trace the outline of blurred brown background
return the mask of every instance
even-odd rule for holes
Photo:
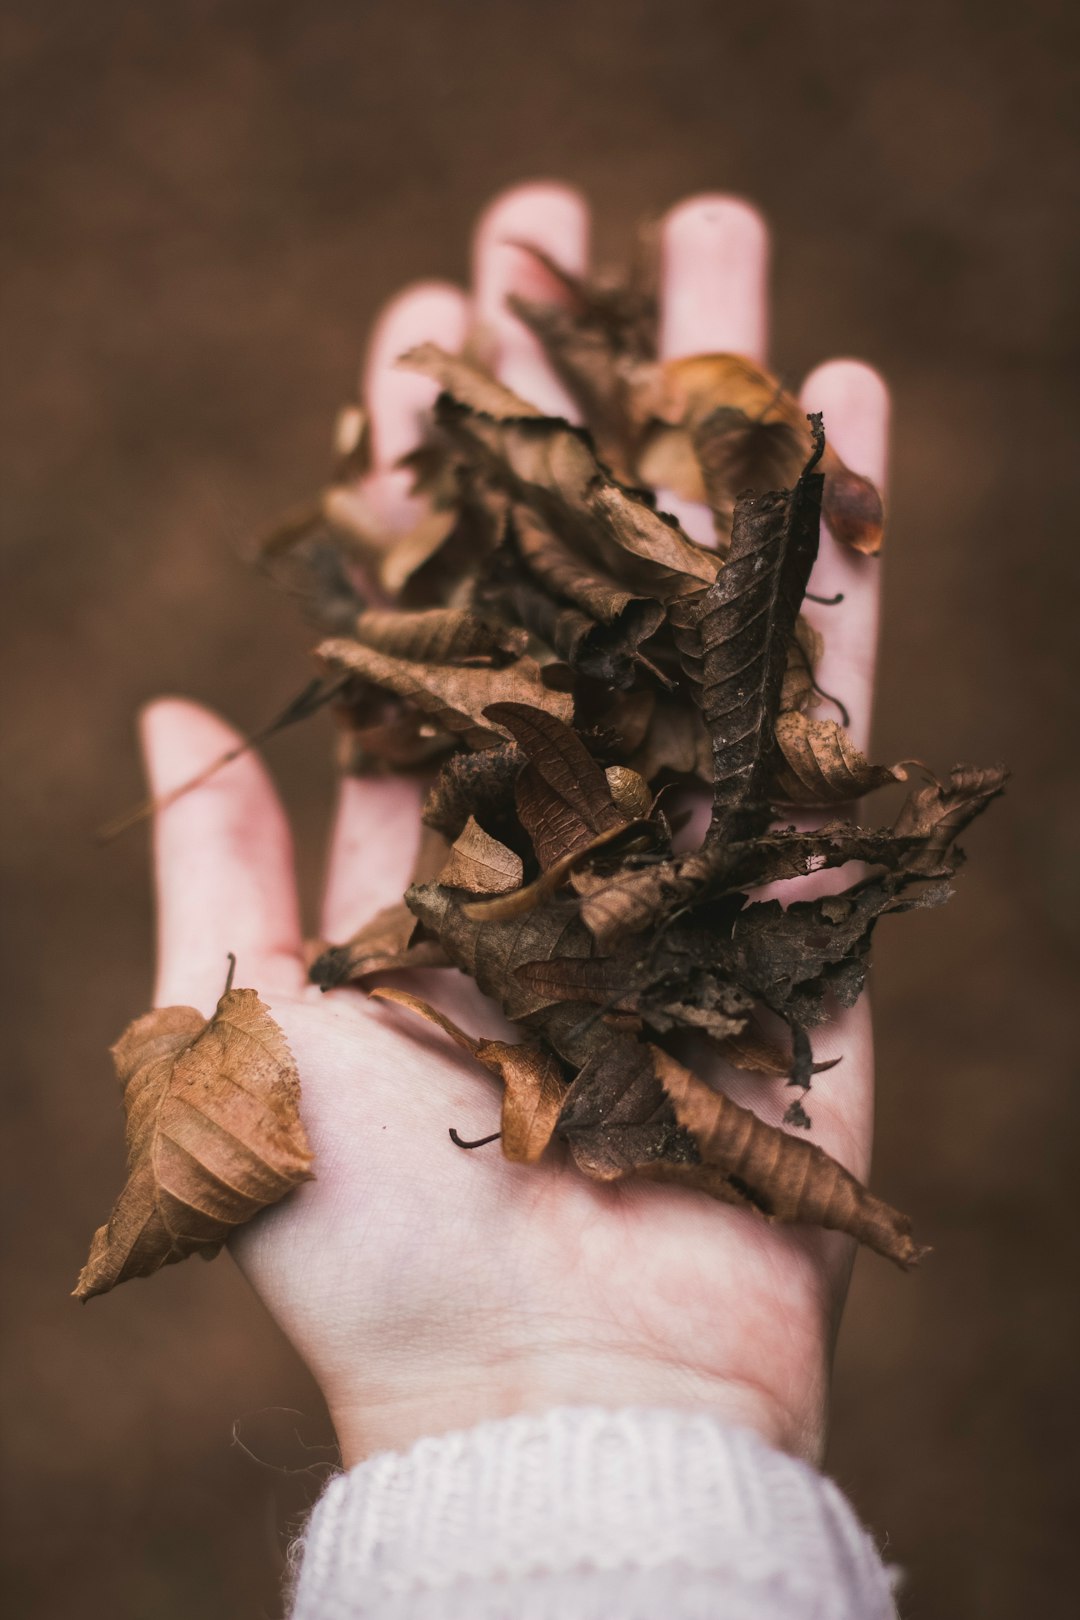
[[[838,352],[867,357],[892,380],[896,415],[877,755],[1010,761],[1015,785],[967,841],[974,857],[950,908],[881,929],[876,993],[881,1039],[878,1190],[914,1215],[937,1252],[912,1278],[861,1256],[841,1344],[830,1469],[911,1576],[904,1611],[913,1620],[1060,1612],[1074,1584],[1077,1340],[1073,1251],[1077,1097],[1070,946],[1078,897],[1071,752],[1076,734],[1076,430],[1065,388],[1076,345],[1075,9],[1050,0],[913,3],[545,0],[75,3],[8,1],[3,13],[6,90],[4,503],[7,816],[0,842],[6,885],[4,1392],[9,1612],[37,1620],[248,1620],[277,1615],[282,1550],[335,1454],[315,1390],[228,1261],[183,1267],[81,1310],[66,1296],[121,1175],[123,1145],[106,1045],[149,998],[151,919],[143,834],[99,851],[90,830],[140,792],[132,713],[152,693],[183,691],[257,724],[306,679],[306,632],[239,560],[243,542],[324,473],[333,410],[353,392],[356,363],[378,304],[409,278],[465,275],[469,223],[494,191],[519,178],[566,177],[592,197],[599,258],[620,256],[639,217],[698,189],[727,188],[756,199],[776,228],[774,357],[789,381]],[[275,743],[270,756],[295,815],[310,902],[331,800],[326,733],[317,726]]]

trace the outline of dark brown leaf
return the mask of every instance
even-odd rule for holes
[[[518,793],[519,812],[543,867],[551,865],[554,860],[592,842],[598,835],[627,826],[627,819],[616,805],[606,776],[570,725],[523,702],[498,702],[485,710],[486,718],[513,737],[527,762],[527,791]]]
[[[739,819],[763,830],[761,808],[766,794],[776,718],[790,644],[809,575],[817,553],[821,475],[813,471],[816,453],[793,489],[739,502],[728,560],[717,582],[705,594],[698,625],[702,649],[701,709],[712,742],[714,815],[711,838],[723,838]]]
[[[524,762],[524,757],[514,743],[505,744],[475,753],[457,754],[445,763],[428,793],[422,812],[423,822],[453,841],[460,833],[473,813],[485,825],[497,825],[513,811],[515,782]]]

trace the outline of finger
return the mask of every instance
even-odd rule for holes
[[[373,470],[363,494],[388,519],[403,528],[415,511],[407,493],[412,475],[394,466],[418,441],[424,415],[429,412],[438,392],[436,383],[397,367],[399,356],[422,342],[433,342],[453,352],[460,350],[466,338],[470,310],[464,291],[449,284],[428,282],[409,287],[387,305],[376,323],[364,369],[364,396],[371,418]],[[399,900],[410,876],[419,834],[420,786],[408,779],[345,778],[340,789],[326,877],[321,926],[324,937],[337,943],[346,939],[383,906]]]
[[[514,188],[498,196],[481,215],[473,241],[473,313],[493,341],[499,377],[508,387],[545,411],[575,419],[574,403],[550,367],[537,340],[509,310],[505,301],[510,293],[547,301],[564,301],[566,295],[559,282],[516,242],[533,243],[573,275],[585,273],[588,254],[588,212],[583,197],[570,187],[553,183],[535,183]]]
[[[677,205],[664,219],[661,229],[661,289],[658,352],[662,360],[709,352],[734,352],[763,360],[766,345],[769,238],[764,220],[752,207],[736,198],[718,194],[693,197]],[[687,532],[702,544],[715,545],[714,524],[708,508],[665,489],[657,492],[662,507],[677,517]]]
[[[468,302],[463,290],[448,283],[422,282],[405,289],[383,309],[373,330],[363,371],[363,397],[369,410],[373,465],[380,472],[391,468],[418,443],[423,416],[430,411],[439,389],[433,381],[396,367],[401,354],[427,340],[456,353],[465,341],[468,318]]]
[[[369,414],[373,469],[357,492],[347,491],[337,497],[345,506],[358,497],[356,516],[362,528],[367,514],[373,514],[377,522],[399,531],[409,528],[423,512],[423,505],[410,496],[413,474],[395,464],[418,444],[424,414],[430,410],[438,391],[435,382],[397,367],[400,356],[421,342],[431,341],[455,353],[464,345],[468,321],[468,305],[464,291],[448,283],[423,282],[406,289],[386,306],[377,320],[363,369],[362,396]]]
[[[663,360],[706,352],[734,352],[762,361],[766,355],[767,325],[768,228],[759,212],[737,198],[719,194],[694,197],[679,204],[665,217],[661,232],[661,305],[659,352]]]
[[[814,594],[829,598],[841,592],[844,600],[834,608],[807,602],[804,612],[824,638],[824,651],[815,676],[823,690],[841,699],[850,714],[849,732],[857,747],[865,751],[869,742],[879,614],[881,559],[860,555],[836,543],[823,525],[819,555],[809,586]],[[886,478],[889,407],[888,389],[877,372],[857,360],[834,360],[818,368],[806,379],[801,397],[805,410],[822,412],[826,437],[849,467],[871,478],[883,493]],[[821,716],[831,712],[822,705]]]
[[[155,1005],[191,1004],[209,1015],[221,994],[226,977],[228,952],[236,955],[236,982],[267,993],[296,991],[303,982],[300,925],[289,827],[277,794],[261,762],[249,751],[154,816],[158,945]],[[152,793],[159,798],[186,782],[241,740],[231,728],[209,711],[189,702],[169,698],[150,705],[140,717],[142,744]]]
[[[345,777],[341,785],[329,858],[322,921],[323,938],[333,943],[343,943],[381,909],[399,901],[411,879],[420,837],[419,812],[424,789],[414,777]]]

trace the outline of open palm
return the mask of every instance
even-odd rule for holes
[[[220,991],[226,951],[238,955],[237,984],[255,986],[286,1032],[298,1064],[317,1177],[235,1235],[231,1252],[322,1384],[347,1461],[491,1417],[567,1403],[704,1406],[814,1460],[823,1446],[829,1359],[851,1265],[853,1241],[835,1233],[777,1226],[697,1192],[632,1180],[602,1185],[584,1179],[556,1144],[537,1167],[506,1162],[496,1145],[465,1153],[448,1138],[450,1124],[468,1138],[497,1129],[499,1085],[433,1029],[348,987],[324,996],[306,982],[287,819],[261,763],[247,755],[157,816],[156,833],[160,952],[156,1004],[190,1003],[209,1014]],[[586,268],[587,209],[574,191],[537,184],[512,190],[489,207],[476,232],[473,294],[431,283],[405,290],[382,315],[365,370],[376,466],[366,493],[388,513],[408,506],[404,477],[395,468],[434,389],[392,366],[397,355],[426,338],[455,349],[475,316],[497,335],[500,376],[516,391],[549,410],[572,410],[534,342],[504,307],[509,291],[556,296],[544,270],[512,242],[527,239],[573,271]],[[699,197],[677,207],[663,225],[662,355],[730,350],[765,358],[767,236],[758,214],[733,198]],[[324,936],[344,939],[407,885],[418,838],[420,786],[404,778],[344,782],[325,887]],[[842,553],[824,533],[812,590],[845,595],[842,608],[813,608],[828,636],[820,680],[847,703],[855,744],[867,742],[877,611],[877,563]],[[872,1117],[872,1054],[866,1000],[822,1030],[815,1055],[845,1059],[813,1092],[813,1138],[862,1179],[868,1170]],[[846,462],[882,483],[888,398],[878,376],[856,361],[833,361],[813,373],[802,392]],[[220,720],[191,704],[166,699],[146,711],[144,736],[153,788],[159,795],[185,780],[235,740]],[[413,974],[413,986],[477,1035],[504,1034],[502,1015],[460,973]],[[783,1084],[739,1075],[730,1088],[774,1124],[784,1111]],[[701,537],[701,513],[678,511]]]

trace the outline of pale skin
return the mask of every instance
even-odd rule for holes
[[[583,1179],[559,1147],[531,1168],[503,1160],[497,1143],[467,1152],[450,1142],[450,1124],[468,1140],[498,1129],[499,1083],[433,1029],[351,987],[325,995],[307,984],[288,821],[263,764],[249,753],[158,815],[155,831],[159,950],[155,1005],[191,1004],[209,1015],[222,988],[227,952],[237,954],[237,984],[256,987],[286,1032],[302,1076],[302,1114],[315,1155],[316,1178],[236,1234],[230,1252],[321,1384],[346,1463],[478,1422],[562,1404],[643,1404],[707,1410],[815,1463],[824,1450],[830,1360],[852,1264],[854,1243],[839,1234],[777,1226],[688,1190],[631,1181],[602,1185]],[[412,443],[417,412],[432,400],[431,385],[392,368],[396,356],[424,339],[457,348],[471,313],[495,328],[502,379],[544,407],[568,407],[533,341],[503,307],[508,291],[552,292],[511,239],[530,239],[572,270],[587,265],[586,203],[568,187],[523,185],[494,200],[475,229],[472,291],[427,282],[405,290],[381,314],[364,371],[376,459],[368,494],[390,512],[408,503],[395,461]],[[731,349],[767,361],[767,232],[759,215],[740,200],[706,195],[679,204],[663,223],[663,356]],[[420,784],[382,777],[343,783],[328,861],[321,934],[345,938],[407,884],[418,836]],[[880,564],[841,553],[825,532],[811,590],[846,595],[842,607],[809,609],[828,637],[819,682],[845,699],[856,744],[868,742]],[[873,1098],[871,1023],[866,998],[816,1035],[816,1057],[844,1056],[812,1091],[813,1139],[864,1180],[869,1170]],[[807,408],[823,411],[827,435],[852,467],[884,482],[888,401],[881,378],[861,362],[837,359],[812,372],[801,393]],[[144,711],[143,738],[152,790],[163,795],[236,741],[220,718],[187,702],[165,698]],[[476,1034],[506,1034],[499,1012],[457,974],[430,972],[410,982]],[[739,1076],[729,1088],[774,1123],[784,1108],[783,1084]]]

